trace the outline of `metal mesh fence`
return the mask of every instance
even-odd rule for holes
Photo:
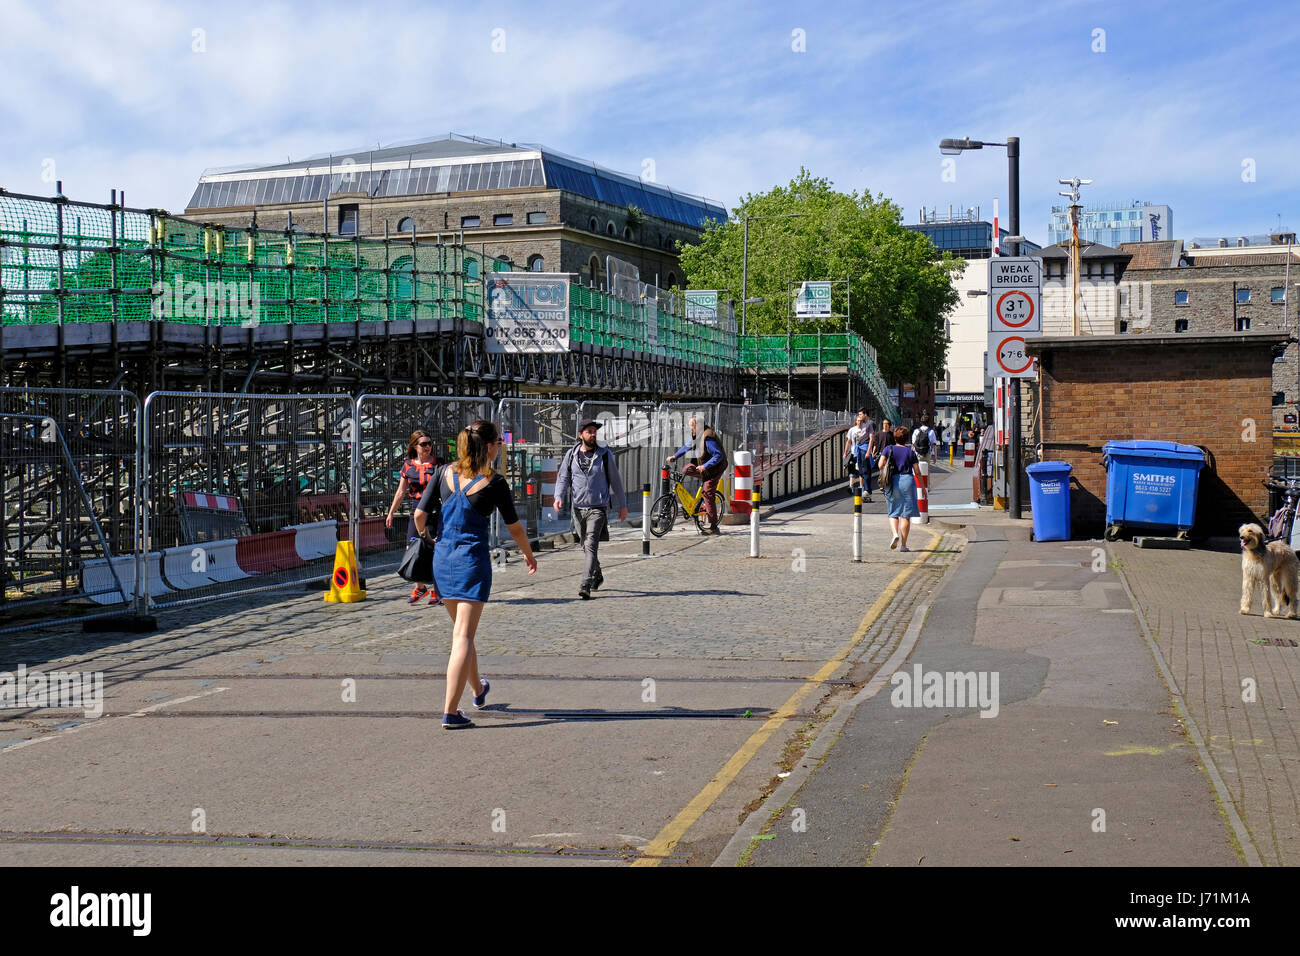
[[[535,513],[538,533],[553,534],[568,530],[571,520],[569,506],[557,517],[552,507],[558,468],[565,452],[576,443],[579,405],[577,401],[519,398],[502,400],[498,407],[497,424],[502,433],[504,462],[500,466],[511,486],[516,507],[522,520]],[[530,485],[534,488],[535,502],[530,505],[527,492]],[[494,519],[494,533],[502,540],[498,521]]]
[[[138,520],[137,496],[139,406],[134,396],[127,392],[20,388],[0,388],[0,574],[4,578],[0,599],[0,632],[68,618],[82,618],[120,612],[136,604]]]
[[[348,395],[264,395],[158,392],[147,397],[144,408],[146,497],[144,546],[159,572],[149,579],[150,602],[159,605],[177,604],[328,577],[337,541],[349,535],[347,516],[355,423],[353,401]],[[367,551],[367,540],[357,541],[359,553]]]
[[[495,408],[490,397],[423,397],[363,394],[356,403],[356,474],[350,516],[353,522],[353,538],[368,567],[394,566],[400,559],[408,540],[409,522],[415,506],[409,498],[399,501],[389,529],[385,520],[400,482],[400,473],[412,434],[419,428],[428,433],[433,443],[433,460],[439,465],[456,459],[456,440],[461,429],[478,419],[493,420]]]
[[[627,498],[629,515],[640,515],[642,506],[642,483],[650,482],[652,490],[657,486],[658,469],[662,459],[655,459],[652,445],[656,407],[650,403],[631,403],[584,401],[579,408],[578,420],[594,419],[602,424],[598,432],[598,443],[611,448]]]

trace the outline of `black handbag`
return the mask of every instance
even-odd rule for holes
[[[410,542],[398,567],[397,572],[403,579],[413,583],[433,583],[433,556],[434,548],[422,538],[417,538]]]

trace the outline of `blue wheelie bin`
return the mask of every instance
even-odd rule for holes
[[[1106,520],[1106,539],[1115,541],[1126,528],[1171,532],[1184,539],[1188,538],[1194,521],[1200,473],[1205,464],[1205,453],[1198,447],[1167,441],[1108,441],[1103,448],[1103,463],[1107,469]]]
[[[1031,464],[1026,469],[1029,478],[1034,540],[1039,541],[1069,540],[1071,535],[1069,478],[1073,467],[1067,462],[1049,461]]]

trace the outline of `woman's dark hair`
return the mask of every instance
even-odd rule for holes
[[[457,470],[463,478],[468,478],[488,471],[492,463],[489,459],[488,444],[499,441],[500,437],[495,425],[491,421],[477,420],[461,431],[457,439]]]
[[[411,435],[407,446],[406,457],[409,459],[414,459],[418,457],[418,446],[420,439],[428,439],[432,441],[430,434],[422,429],[416,429]]]
[[[906,428],[902,426],[898,426],[893,430],[894,443],[899,444],[906,444],[908,433]]]

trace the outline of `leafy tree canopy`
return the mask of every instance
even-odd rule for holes
[[[939,377],[946,364],[945,314],[959,301],[951,279],[963,264],[946,253],[941,256],[925,234],[902,227],[900,207],[882,195],[838,192],[829,181],[801,169],[797,179],[762,194],[746,196],[726,224],[710,223],[698,245],[683,246],[679,257],[690,288],[725,290],[738,303],[742,300],[743,218],[801,215],[797,218],[758,219],[750,223],[747,294],[766,301],[747,307],[747,332],[784,333],[792,310],[790,287],[808,280],[844,280],[833,286],[833,309],[839,316],[851,312],[851,329],[877,348],[882,372],[888,382]],[[793,318],[794,332],[843,331],[845,318],[813,320]]]

